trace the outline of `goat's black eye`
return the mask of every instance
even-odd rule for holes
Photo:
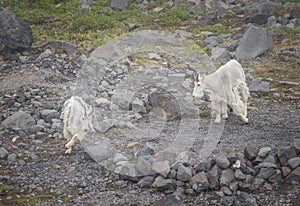
[[[198,83],[197,86],[200,86],[200,83]]]

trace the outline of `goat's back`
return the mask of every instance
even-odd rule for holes
[[[206,86],[207,89],[211,90],[214,94],[227,99],[227,92],[233,88],[231,87],[233,87],[237,86],[243,82],[245,82],[245,75],[242,66],[235,60],[231,60],[222,66],[215,72],[205,77],[204,82]]]
[[[92,112],[92,107],[84,102],[84,101],[81,97],[75,96],[73,96],[65,102],[64,105],[62,116],[64,124],[67,129],[71,134],[80,133],[81,133],[88,130],[89,128],[89,123],[92,117],[91,118]]]

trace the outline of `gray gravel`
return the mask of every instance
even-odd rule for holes
[[[223,196],[231,191],[223,187],[222,192],[206,190],[198,194],[192,189],[181,190],[190,186],[184,184],[175,191],[169,190],[163,192],[151,187],[147,188],[140,187],[136,180],[123,178],[116,174],[106,170],[93,160],[77,142],[71,154],[66,156],[64,146],[66,142],[62,137],[61,130],[62,122],[59,118],[62,105],[66,98],[72,95],[72,87],[76,81],[75,77],[79,74],[84,56],[77,55],[67,62],[57,53],[56,58],[52,59],[46,56],[42,62],[29,63],[2,65],[0,72],[1,81],[5,83],[1,85],[0,108],[1,112],[0,121],[2,122],[20,109],[31,115],[37,124],[26,131],[16,127],[0,128],[0,192],[0,204],[9,205],[151,205],[171,194],[175,195],[181,198],[180,202],[185,205],[227,205],[245,199],[250,202],[255,198],[257,205],[296,205],[299,201],[299,187],[276,188],[272,185],[266,184],[256,191],[251,192],[251,196],[243,193],[232,196]],[[231,151],[242,152],[248,143],[259,147],[270,147],[274,153],[282,147],[291,145],[296,138],[300,138],[300,110],[288,104],[274,104],[268,100],[253,97],[250,101],[251,105],[259,101],[260,106],[249,108],[249,124],[244,124],[231,113],[225,124],[220,141],[214,151],[213,156],[222,151]],[[104,97],[108,97],[114,85],[123,79],[131,67],[121,63],[104,69],[103,77],[107,77],[107,81],[101,83],[99,90]],[[211,117],[204,117],[200,122],[199,130],[209,128]],[[203,142],[197,140],[191,150],[195,154],[203,146]],[[191,175],[190,171],[181,165],[180,179]],[[161,135],[166,138],[175,132],[169,129],[164,129]],[[218,164],[227,168],[228,164],[225,158],[218,158]],[[176,128],[177,123],[168,122],[170,128]],[[39,54],[28,57],[32,61],[40,55]],[[27,67],[26,71],[20,72],[22,67]],[[97,62],[98,65],[105,65],[105,62]],[[187,69],[187,77],[191,75]],[[195,131],[190,131],[193,136]],[[242,186],[247,190],[247,185]],[[184,62],[182,66],[184,72]]]

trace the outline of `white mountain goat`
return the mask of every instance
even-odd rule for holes
[[[212,104],[212,109],[215,110],[216,116],[215,122],[220,123],[221,119],[221,115],[224,119],[228,118],[227,107],[228,104],[231,107],[233,111],[240,119],[246,123],[248,123],[247,112],[247,103],[249,95],[249,90],[246,84],[245,79],[245,75],[242,66],[235,60],[230,60],[229,62],[222,66],[215,72],[209,75],[205,76],[197,75],[193,91],[193,97],[198,98],[203,98],[206,93],[209,96]]]
[[[64,126],[63,131],[63,135],[65,139],[69,140],[69,142],[64,146],[67,148],[66,152],[67,154],[71,153],[73,144],[78,140],[82,140],[88,132],[93,132],[95,131],[92,124],[92,115],[93,111],[92,106],[87,104],[81,97],[76,96],[72,96],[71,98],[67,100],[64,104],[62,114],[61,112],[61,117],[63,120]]]

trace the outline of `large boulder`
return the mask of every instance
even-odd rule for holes
[[[158,108],[160,108],[162,113],[163,119],[167,121],[168,120],[172,120],[170,121],[177,119],[181,119],[181,111],[179,103],[175,97],[167,91],[162,89],[160,89],[151,93],[148,97],[148,101],[153,110],[153,111]]]
[[[242,59],[255,58],[273,47],[273,44],[272,39],[267,29],[266,28],[262,28],[252,25],[246,30],[246,31],[242,38],[240,39],[239,44],[239,45],[236,50],[235,54],[238,59]]]
[[[249,87],[249,91],[252,93],[257,93],[259,95],[264,95],[269,93],[270,89],[270,83],[266,81],[264,81],[260,78],[257,78],[253,79]]]
[[[29,25],[18,17],[15,14],[8,10],[4,8],[0,7],[0,55],[1,57],[2,55],[5,60],[11,60],[17,57],[14,55],[18,52],[21,52],[31,47],[34,38],[32,34],[32,31]]]
[[[29,131],[29,130],[32,126],[36,124],[36,122],[34,118],[29,114],[28,114],[25,112],[20,110],[12,115],[6,119],[1,123],[1,127],[5,129],[21,129],[25,131]]]

